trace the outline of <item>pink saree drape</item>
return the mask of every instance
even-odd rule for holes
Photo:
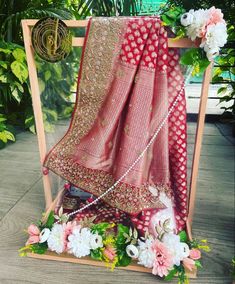
[[[160,125],[183,85],[183,79],[178,62],[179,56],[176,49],[168,49],[167,33],[158,17],[122,17],[118,18],[94,18],[90,20],[87,30],[79,75],[77,93],[77,100],[69,130],[57,145],[50,151],[45,160],[44,165],[76,186],[97,196],[101,195],[117,180],[124,174],[145,148],[153,135]],[[185,99],[182,95],[168,121],[162,128],[154,142],[143,157],[113,191],[106,195],[103,200],[111,206],[129,214],[139,229],[147,228],[150,223],[151,216],[168,207],[166,199],[171,201],[174,218],[178,231],[184,227],[187,213],[186,156],[186,120]]]

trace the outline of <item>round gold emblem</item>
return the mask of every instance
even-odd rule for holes
[[[46,17],[38,21],[35,25],[32,30],[32,44],[34,49],[38,56],[47,61],[52,62],[57,62],[63,59],[70,53],[72,46],[72,37],[71,33],[65,23],[61,20],[57,18],[50,17]]]

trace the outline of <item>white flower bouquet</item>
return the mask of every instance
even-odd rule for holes
[[[196,38],[200,38],[201,42],[200,47],[203,48],[206,53],[208,60],[211,61],[219,54],[220,48],[226,44],[228,35],[227,34],[227,29],[225,20],[223,18],[223,14],[220,9],[216,9],[214,6],[209,9],[200,9],[195,11],[191,9],[189,12],[185,13],[181,16],[181,23],[186,29],[186,33],[189,38],[194,41]]]

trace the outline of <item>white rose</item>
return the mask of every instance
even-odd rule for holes
[[[74,228],[72,233],[68,238],[68,252],[73,254],[77,257],[80,258],[86,256],[90,254],[90,248],[91,250],[90,243],[90,239],[92,234],[89,228],[82,228],[79,226],[78,226]]]
[[[182,15],[180,20],[182,25],[184,26],[188,26],[192,24],[194,19],[194,17],[193,12],[187,12],[189,13],[185,13]]]
[[[153,238],[150,235],[149,238],[144,241],[146,242],[143,242],[139,240],[138,241],[139,256],[138,257],[138,264],[142,265],[148,268],[152,268],[153,266],[154,261],[156,256],[154,251],[152,249]]]
[[[39,243],[43,243],[47,241],[49,237],[51,232],[48,228],[44,228],[41,232],[39,236],[40,241],[39,242]]]
[[[183,259],[188,257],[189,255],[189,250],[190,252],[188,245],[185,243],[180,242],[180,236],[172,233],[168,233],[170,234],[165,234],[163,238],[163,242],[169,250],[171,252],[173,259],[173,263],[178,266]]]
[[[226,24],[222,23],[218,23],[220,24],[213,25],[209,25],[207,28],[204,45],[205,47],[205,51],[207,51],[210,49],[219,48],[217,47],[222,47],[226,44],[228,35],[227,36],[227,31]]]
[[[129,256],[134,259],[138,258],[139,254],[138,248],[136,246],[132,245],[128,245],[126,248],[126,251],[128,255]]]
[[[65,234],[64,229],[62,224],[54,224],[52,228],[51,232],[47,241],[48,247],[51,251],[54,251],[59,254],[63,252],[65,248],[65,241],[64,243],[65,238]]]
[[[97,234],[93,234],[90,238],[90,243],[91,249],[95,250],[96,249],[102,247],[103,247],[102,237],[101,236]]]
[[[186,32],[189,38],[191,38],[191,40],[195,40],[198,36],[200,38],[202,37],[204,32],[204,28],[208,19],[209,14],[208,10],[200,9],[195,11],[191,10],[188,12],[194,15],[192,16],[194,17],[192,23],[188,26],[186,28]]]

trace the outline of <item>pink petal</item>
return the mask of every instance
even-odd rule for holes
[[[30,236],[37,235],[41,234],[40,233],[40,231],[36,225],[32,224],[28,227],[27,231]]]
[[[26,245],[37,243],[38,243],[40,239],[39,236],[30,236],[26,243]]]
[[[184,258],[183,260],[183,264],[185,268],[189,269],[190,271],[194,270],[192,269],[195,268],[195,261],[189,258]]]

